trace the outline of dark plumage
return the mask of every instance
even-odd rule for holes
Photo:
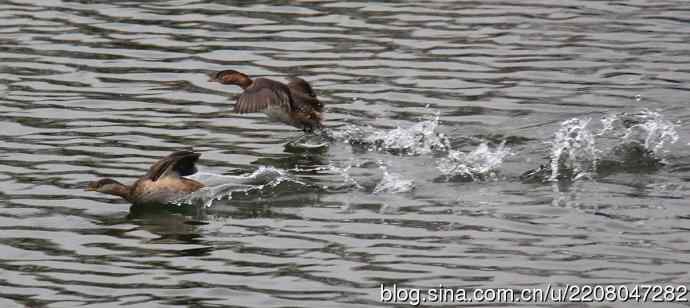
[[[289,83],[286,85],[280,82],[265,78],[250,79],[247,75],[233,70],[223,70],[212,75],[211,80],[224,84],[231,84],[240,86],[245,91],[238,96],[233,110],[238,113],[246,113],[263,112],[272,120],[279,121],[298,128],[308,132],[322,128],[322,116],[323,106],[317,97],[309,83],[300,78],[294,77],[289,78]]]
[[[92,182],[87,187],[86,191],[94,191],[119,196],[135,205],[163,205],[177,200],[205,186],[202,183],[189,179],[183,177],[197,172],[195,164],[200,157],[199,153],[188,151],[177,151],[161,159],[152,165],[146,174],[140,178],[129,187],[112,179],[107,178]]]

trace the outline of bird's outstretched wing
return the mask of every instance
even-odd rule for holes
[[[257,78],[242,94],[238,96],[236,103],[233,110],[238,113],[245,113],[262,112],[270,107],[279,107],[288,112],[292,110],[292,100],[289,88],[279,82],[263,78]]]
[[[309,83],[303,79],[296,77],[288,77],[289,82],[287,85],[292,95],[293,101],[293,107],[299,110],[308,112],[314,110],[318,112],[323,112],[323,105],[318,99],[313,89]]]
[[[201,155],[202,154],[189,151],[177,151],[161,159],[154,164],[143,178],[153,181],[156,181],[161,178],[168,177],[172,177],[179,178],[179,177],[191,175],[197,172],[195,164]]]
[[[306,94],[306,95],[311,97],[316,98],[316,95],[313,89],[309,83],[303,79],[298,77],[292,76],[288,78],[289,81],[287,85],[290,90],[294,92],[300,92]]]

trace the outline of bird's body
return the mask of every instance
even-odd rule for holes
[[[300,78],[291,77],[287,85],[271,79],[263,78],[250,79],[247,75],[231,70],[215,73],[211,80],[226,84],[235,84],[245,89],[237,98],[234,111],[238,113],[247,113],[262,112],[267,115],[269,119],[290,125],[308,132],[322,128],[322,118],[323,106],[318,99],[309,83]]]
[[[171,154],[156,162],[145,175],[140,178],[129,187],[112,179],[103,179],[90,183],[87,190],[94,191],[119,196],[135,205],[163,205],[176,201],[185,196],[204,187],[202,183],[182,177],[196,173],[197,170],[195,164],[201,154],[188,151],[179,151]]]

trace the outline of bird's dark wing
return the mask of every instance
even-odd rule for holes
[[[287,85],[291,92],[300,92],[305,94],[308,96],[316,98],[316,95],[311,86],[308,82],[301,78],[292,76],[288,78],[289,81]]]
[[[270,106],[273,106],[282,108],[288,112],[292,110],[292,101],[289,88],[283,84],[269,79],[261,78],[257,78],[242,94],[238,96],[236,103],[233,110],[238,113],[244,113],[261,112],[265,110]]]
[[[290,90],[292,95],[294,108],[298,110],[308,112],[314,110],[319,112],[323,112],[323,105],[318,99],[310,84],[306,81],[300,78],[296,77],[290,77],[288,85],[287,85]]]
[[[160,178],[167,177],[174,177],[178,178],[182,176],[186,176],[191,175],[197,172],[195,164],[198,160],[201,154],[189,151],[177,151],[158,161],[151,167],[143,179],[148,179],[152,181],[156,181]]]

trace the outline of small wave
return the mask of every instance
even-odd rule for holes
[[[486,142],[481,144],[471,152],[467,153],[455,150],[450,150],[445,158],[440,159],[436,168],[447,178],[465,178],[474,181],[495,177],[495,172],[497,169],[509,155],[512,155],[510,148],[506,146],[504,141],[498,145],[495,149],[491,149]]]

